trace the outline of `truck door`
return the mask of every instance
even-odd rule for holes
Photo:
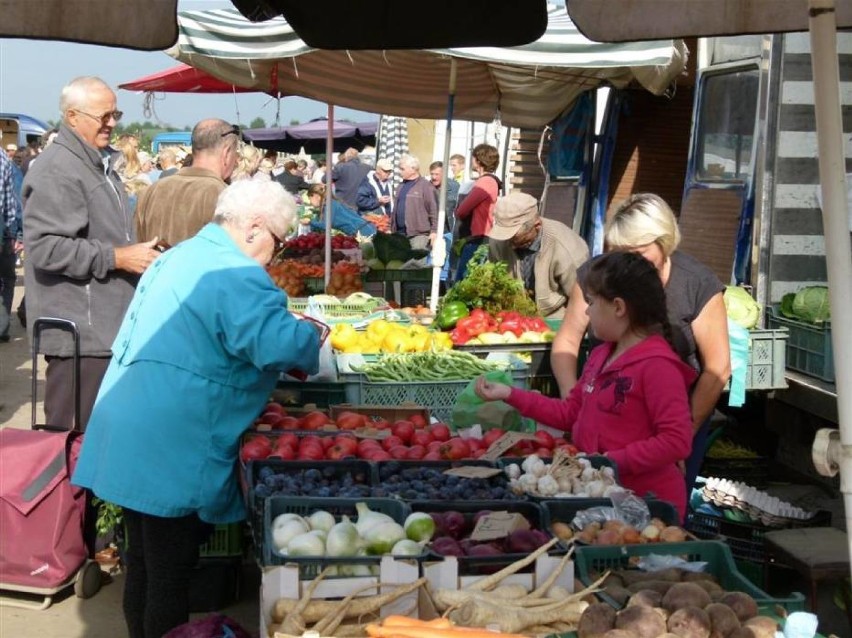
[[[760,74],[756,61],[710,67],[700,72],[695,100],[694,115],[680,223],[683,238],[681,248],[711,268],[723,282],[750,283],[750,257],[754,208],[754,170],[757,145],[758,109]]]

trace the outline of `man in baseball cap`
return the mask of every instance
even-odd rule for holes
[[[17,145],[13,143],[10,143],[5,146],[5,150],[8,158],[11,160],[14,156],[18,149]]]
[[[355,196],[356,209],[360,214],[375,213],[390,215],[392,211],[393,194],[391,178],[393,174],[393,162],[385,157],[377,160],[375,169],[368,172],[361,182]]]
[[[577,268],[589,258],[589,250],[582,238],[566,225],[558,221],[541,217],[538,202],[534,197],[519,191],[512,191],[506,196],[498,199],[494,214],[494,223],[488,234],[491,260],[506,262],[510,272],[524,283],[525,288],[533,293],[540,315],[549,318],[562,318],[575,280]]]

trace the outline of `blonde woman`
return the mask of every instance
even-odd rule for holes
[[[695,369],[699,376],[691,389],[690,402],[695,434],[692,455],[686,462],[687,490],[691,490],[704,453],[710,417],[731,373],[726,311],[723,300],[724,285],[711,270],[692,257],[677,251],[681,236],[674,213],[662,198],[649,192],[632,196],[617,206],[605,229],[605,242],[609,250],[629,251],[642,255],[655,266],[665,288],[667,312],[673,333],[673,346],[683,361]],[[577,381],[577,357],[583,337],[589,322],[586,299],[583,288],[590,262],[579,268],[563,321],[552,345],[551,364],[562,395],[566,397]]]
[[[257,172],[263,156],[261,151],[256,147],[246,144],[242,144],[238,150],[238,156],[237,165],[231,177],[231,183],[242,180],[248,179],[252,179]]]

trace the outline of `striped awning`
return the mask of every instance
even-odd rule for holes
[[[686,51],[681,42],[672,40],[621,44],[592,43],[579,33],[562,7],[550,7],[548,29],[538,41],[521,47],[497,48],[486,47],[430,50],[346,51],[319,50],[308,47],[282,17],[259,23],[251,23],[234,10],[191,11],[178,14],[179,40],[167,53],[228,83],[282,95],[298,95],[341,106],[390,115],[441,119],[446,116],[450,58],[457,60],[457,89],[453,116],[464,120],[491,121],[498,117],[508,126],[542,126],[559,116],[580,93],[604,84],[623,88],[634,79],[653,92],[662,94],[686,64]]]

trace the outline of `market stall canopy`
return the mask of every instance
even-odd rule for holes
[[[226,82],[284,95],[297,95],[361,110],[401,116],[443,119],[446,115],[448,82],[451,58],[457,62],[457,88],[454,106],[454,118],[489,122],[498,117],[507,126],[542,126],[559,116],[579,94],[603,84],[623,87],[635,79],[651,92],[662,94],[685,66],[686,52],[682,42],[670,40],[619,45],[592,43],[579,33],[562,7],[549,7],[546,34],[526,46],[407,50],[338,51],[311,48],[294,33],[293,29],[282,17],[255,25],[233,10],[180,12],[178,16],[179,40],[167,53]]]
[[[162,50],[173,45],[177,38],[176,16],[178,0],[22,0],[0,0],[0,37],[63,40],[145,50]]]
[[[566,0],[567,10],[580,32],[594,41],[619,42],[677,37],[695,37],[793,32],[808,30],[807,2],[800,0],[713,0],[711,4],[705,0]],[[837,28],[852,28],[852,0],[835,0]]]
[[[118,85],[118,88],[133,91],[187,93],[220,93],[243,92],[257,92],[256,88],[248,88],[222,81],[200,70],[184,64],[180,64],[172,68],[149,75]]]
[[[261,148],[288,153],[298,153],[303,147],[308,154],[326,153],[326,143],[329,127],[327,118],[318,118],[305,123],[286,127],[270,128],[246,129],[242,131],[244,138]],[[378,122],[354,123],[335,121],[331,124],[334,141],[333,149],[336,153],[343,151],[350,147],[361,149],[368,145],[375,145]]]
[[[426,11],[417,3],[394,0],[333,0],[329,2],[295,2],[291,0],[232,0],[233,5],[249,20],[256,22],[282,16],[292,25],[299,37],[311,47],[326,49],[410,49],[463,46],[516,46],[534,41],[543,34],[547,25],[547,0],[430,0]],[[316,19],[320,12],[323,19]]]

